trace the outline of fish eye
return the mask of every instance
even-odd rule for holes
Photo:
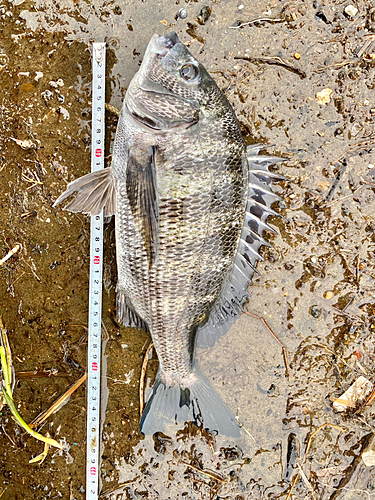
[[[185,64],[180,70],[180,74],[183,79],[190,82],[196,80],[199,76],[199,70],[197,66],[191,63],[187,64]]]

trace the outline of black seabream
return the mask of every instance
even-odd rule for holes
[[[246,147],[233,109],[210,75],[179,40],[175,32],[161,36],[154,35],[147,48],[141,67],[130,83],[118,123],[111,168],[88,174],[70,183],[55,206],[77,191],[76,197],[64,208],[73,212],[82,212],[94,215],[104,209],[104,216],[115,215],[118,276],[116,307],[118,319],[126,326],[147,329],[151,334],[159,360],[159,370],[140,422],[141,431],[145,434],[163,431],[169,423],[191,421],[209,430],[231,436],[239,436],[239,429],[236,420],[197,367],[194,357],[195,344],[213,344],[215,338],[225,332],[237,317],[248,296],[247,288],[259,257],[258,250],[264,243],[263,230],[272,230],[265,220],[273,212],[270,206],[278,197],[270,191],[271,180],[280,178],[267,170],[278,158],[258,154],[260,146]]]

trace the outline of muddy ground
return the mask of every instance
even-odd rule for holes
[[[270,220],[280,233],[269,237],[274,249],[266,249],[246,307],[249,312],[262,316],[286,347],[291,375],[287,376],[281,348],[260,320],[246,315],[211,349],[198,352],[200,367],[243,426],[241,440],[210,437],[189,427],[171,438],[163,436],[143,438],[139,432],[139,380],[142,361],[150,339],[146,333],[119,327],[114,320],[115,256],[114,223],[110,222],[105,229],[102,431],[102,498],[121,499],[366,499],[375,497],[374,467],[365,466],[361,455],[374,449],[374,403],[337,413],[332,404],[360,375],[374,381],[375,339],[375,154],[375,3],[363,0],[231,1],[103,1],[3,0],[0,9],[0,260],[18,243],[23,247],[0,267],[0,313],[8,332],[17,378],[13,394],[19,412],[29,423],[85,372],[87,339],[89,219],[51,207],[68,182],[90,171],[91,41],[107,41],[107,102],[119,108],[129,82],[140,63],[150,36],[172,26],[216,80],[235,109],[247,141],[273,145],[269,151],[286,159],[277,169],[288,179],[274,188],[285,200],[273,206],[283,217]],[[83,499],[85,495],[85,389],[83,384],[40,431],[66,443],[64,452],[51,448],[43,464],[29,464],[29,460],[42,451],[43,445],[23,432],[4,405],[0,418],[0,499]],[[117,118],[108,112],[106,153],[109,162]],[[154,356],[146,374],[149,386],[158,366]],[[176,18],[180,9],[186,9],[186,19]],[[324,89],[325,103],[316,96]]]

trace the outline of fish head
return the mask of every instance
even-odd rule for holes
[[[149,131],[156,133],[179,129],[187,129],[198,122],[203,105],[208,102],[210,93],[217,88],[215,83],[205,69],[179,40],[176,32],[169,32],[161,36],[154,35],[151,39],[145,53],[141,67],[130,84],[125,99],[126,110],[141,126]]]

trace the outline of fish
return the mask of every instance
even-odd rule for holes
[[[154,34],[148,45],[141,65],[128,87],[119,119],[113,149],[111,166],[83,176],[68,184],[67,189],[54,203],[55,207],[75,193],[75,197],[65,206],[66,210],[94,215],[104,212],[105,218],[115,214],[116,251],[118,278],[116,290],[116,316],[124,326],[141,329],[150,332],[159,362],[159,369],[151,392],[140,420],[140,431],[146,435],[165,431],[170,425],[180,427],[189,421],[210,432],[236,437],[240,436],[240,429],[232,413],[213,389],[198,367],[194,352],[197,345],[212,345],[236,320],[249,296],[248,289],[257,261],[262,259],[258,248],[268,244],[262,233],[275,230],[266,222],[269,215],[278,215],[270,206],[279,198],[271,189],[271,183],[282,178],[268,168],[281,158],[259,153],[262,148],[259,144],[246,146],[234,110],[209,73],[172,31],[161,36]]]

